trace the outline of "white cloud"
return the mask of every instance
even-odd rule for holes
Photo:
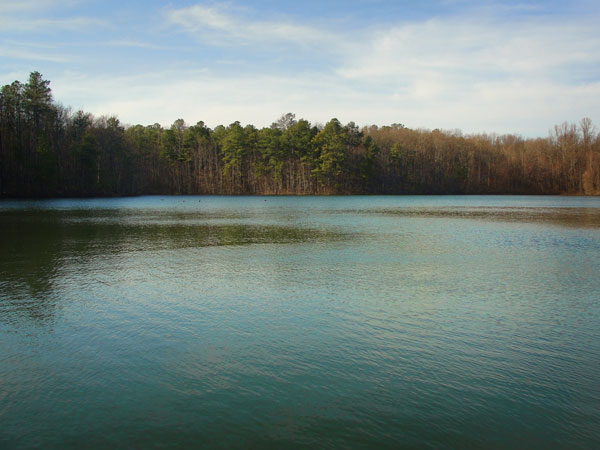
[[[167,11],[167,23],[217,48],[214,60],[197,63],[189,56],[194,44],[186,41],[186,51],[177,53],[183,46],[157,35],[164,47],[120,39],[85,44],[147,48],[173,48],[170,70],[149,73],[133,65],[126,70],[131,76],[117,77],[109,60],[105,75],[67,73],[51,77],[55,97],[65,103],[100,114],[118,114],[123,122],[148,124],[158,122],[168,125],[180,117],[191,123],[202,120],[211,126],[236,121],[265,126],[289,110],[312,121],[324,122],[335,116],[344,122],[353,120],[362,125],[400,122],[412,127],[461,129],[467,132],[518,132],[527,135],[543,135],[551,126],[564,120],[577,121],[586,115],[600,122],[600,36],[596,30],[597,17],[556,18],[535,14],[512,18],[486,10],[461,16],[440,17],[423,21],[368,28],[352,26],[338,32],[309,23],[271,18],[251,19],[249,13],[221,6],[195,6]],[[302,54],[302,70],[290,77],[287,62],[295,63],[304,46],[311,51]],[[259,66],[253,64],[256,49],[273,48],[272,58],[262,58]],[[156,67],[164,63],[157,58]],[[247,45],[242,53],[237,48]]]
[[[83,75],[70,74],[54,79],[52,85],[56,97],[76,108],[83,108],[99,115],[117,113],[123,122],[149,124],[156,122],[166,125],[181,117],[191,124],[201,119],[211,126],[230,123],[236,120],[260,126],[267,126],[283,113],[291,111],[310,120],[324,122],[335,116],[344,121],[356,120],[357,105],[365,105],[369,97],[337,83],[336,79],[320,76],[294,78],[268,75],[232,75],[225,77],[205,71],[168,71],[139,76],[115,77],[87,77]],[[84,105],[75,103],[77,98],[87,98]]]
[[[402,106],[408,118],[401,122],[416,122],[429,127],[456,128],[505,132],[540,133],[557,121],[570,120],[575,121],[584,116],[600,117],[600,42],[595,17],[574,20],[530,18],[503,21],[486,16],[437,18],[419,23],[405,24],[373,32],[370,38],[357,43],[352,57],[348,57],[336,69],[341,81],[362,84],[381,94],[387,90],[393,100]],[[385,110],[394,103],[389,100],[383,100]]]
[[[201,39],[208,40],[214,44],[229,44],[242,45],[254,43],[265,43],[276,47],[283,43],[293,43],[303,45],[308,45],[320,42],[326,39],[335,39],[334,35],[326,32],[315,26],[303,25],[281,20],[260,21],[252,20],[237,15],[232,11],[222,6],[215,6],[195,5],[189,7],[171,10],[167,12],[167,20],[169,24],[179,26],[184,30]]]
[[[100,42],[93,44],[97,46],[118,47],[126,47],[139,48],[159,50],[171,49],[174,47],[163,45],[158,45],[145,42],[138,41],[120,40],[121,41],[116,41]]]
[[[557,67],[571,65],[574,70],[578,65],[600,63],[600,36],[595,31],[597,27],[594,21],[587,23],[541,23],[535,20],[514,24],[497,22],[484,18],[447,18],[431,20],[422,23],[399,26],[375,33],[348,62],[339,69],[339,75],[349,78],[384,78],[413,81],[421,76],[434,74],[438,76],[465,80],[469,82],[473,79],[518,76],[522,77],[547,75],[552,76]]]
[[[21,0],[17,1],[9,0],[0,0],[0,28],[4,33],[12,31],[25,31],[27,32],[43,30],[80,30],[88,28],[92,26],[106,25],[105,21],[96,18],[86,17],[77,17],[49,18],[47,12],[52,11],[55,15],[57,10],[68,8],[78,3],[78,0]]]
[[[0,47],[0,57],[15,59],[34,61],[45,61],[57,63],[65,63],[69,61],[69,59],[63,56],[37,52],[34,52],[25,48],[20,48],[13,46],[9,47],[11,48]]]
[[[65,47],[65,45],[61,44],[45,42],[30,42],[14,40],[9,39],[2,41],[2,44],[11,48],[21,47],[48,50],[53,50]]]
[[[390,97],[388,93],[375,90],[359,90],[340,82],[337,78],[324,76],[294,77],[237,74],[225,77],[202,71],[185,72],[169,71],[140,76],[93,78],[71,75],[55,79],[52,84],[56,97],[68,104],[91,111],[96,115],[117,114],[123,122],[149,124],[158,122],[166,126],[178,118],[184,118],[189,124],[202,120],[212,127],[237,120],[259,126],[267,126],[283,113],[290,111],[311,121],[324,123],[335,116],[345,123],[352,120],[362,125],[375,123],[380,125],[400,122],[414,128],[418,127],[452,129],[459,128],[468,133],[477,132],[519,133],[527,135],[544,135],[551,126],[564,120],[577,121],[583,116],[598,117],[597,99],[600,95],[600,82],[583,86],[570,87],[550,82],[532,86],[523,82],[484,82],[475,84],[470,95],[457,99]],[[77,99],[86,98],[85,104],[78,104]]]
[[[93,26],[105,26],[106,22],[98,19],[85,17],[73,17],[61,19],[33,18],[24,18],[12,16],[13,17],[0,17],[0,27],[5,31],[24,31],[55,30],[85,30]]]
[[[7,0],[3,0],[0,4],[0,13],[15,12],[30,11],[34,11],[47,8],[57,3],[57,0],[19,0],[15,1]]]

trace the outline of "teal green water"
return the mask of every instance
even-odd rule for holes
[[[600,448],[600,198],[530,197],[447,197],[143,197],[139,198],[0,202],[0,448],[185,448],[205,446],[223,448],[271,447],[284,448]]]

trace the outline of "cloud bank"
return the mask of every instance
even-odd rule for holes
[[[189,122],[203,120],[212,126],[237,120],[261,126],[269,124],[281,114],[290,111],[314,121],[324,122],[333,117],[362,124],[400,122],[412,127],[459,129],[469,132],[515,132],[530,136],[544,134],[551,126],[564,120],[577,121],[585,115],[600,121],[600,36],[597,32],[598,12],[563,14],[553,13],[538,5],[511,6],[490,4],[485,8],[462,8],[462,12],[407,20],[387,17],[363,24],[351,18],[303,17],[226,4],[214,3],[156,9],[151,19],[160,26],[133,37],[117,27],[112,36],[102,35],[107,52],[98,56],[106,61],[106,71],[93,73],[66,61],[74,59],[67,46],[60,55],[55,49],[47,62],[57,64],[51,79],[56,98],[99,114],[117,113],[125,123],[159,123],[166,125],[181,116]],[[111,66],[111,54],[118,47],[127,48],[132,56],[126,70]],[[138,51],[151,52],[156,64],[148,64],[144,58],[135,59]],[[95,25],[109,19],[101,16]]]

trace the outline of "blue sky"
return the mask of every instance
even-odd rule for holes
[[[289,110],[313,122],[325,122],[333,117],[363,125],[400,122],[410,127],[460,129],[466,132],[513,132],[529,136],[544,136],[554,124],[589,117],[598,124],[600,113],[600,1],[486,1],[442,0],[422,2],[370,0],[284,2],[271,0],[247,2],[139,1],[1,0],[0,5],[0,84],[26,79],[30,71],[38,70],[50,81],[56,99],[69,106],[100,114],[115,114],[126,124],[169,124],[181,117],[191,124],[203,119],[209,126],[239,121],[264,127]]]

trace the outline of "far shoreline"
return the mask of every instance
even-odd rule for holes
[[[493,197],[497,196],[518,197],[567,197],[590,198],[600,198],[600,194],[562,193],[540,193],[536,194],[494,193],[468,194],[440,193],[409,193],[394,194],[382,193],[383,194],[373,193],[341,194],[332,193],[334,194],[171,194],[149,193],[148,194],[100,195],[88,195],[42,196],[38,197],[26,196],[21,197],[15,196],[0,197],[0,202],[5,201],[17,201],[62,200],[109,199],[152,197],[229,197],[233,198],[238,197],[266,197],[270,198],[283,197],[448,197],[452,196],[457,197]]]

